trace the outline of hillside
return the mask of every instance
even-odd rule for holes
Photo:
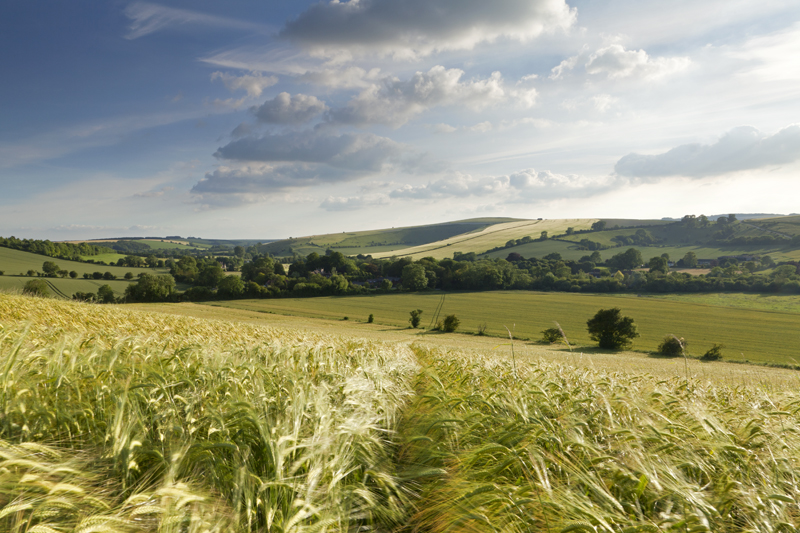
[[[332,249],[347,255],[373,255],[393,252],[448,239],[453,236],[477,232],[498,224],[512,222],[516,219],[500,218],[478,218],[437,224],[352,232],[343,232],[339,234],[323,234],[304,237],[287,239],[259,246],[259,251],[276,256],[290,256],[296,253],[304,256],[314,252],[324,254],[327,249]]]
[[[51,291],[57,295],[69,298],[76,292],[96,292],[99,286],[107,284],[111,286],[117,296],[122,296],[129,282],[122,279],[128,271],[133,274],[135,280],[139,273],[166,273],[169,269],[156,269],[102,265],[65,260],[3,247],[0,247],[0,270],[4,273],[0,278],[0,289],[9,290],[20,290],[29,279],[45,279],[51,286]],[[61,269],[78,272],[78,279],[62,278],[39,278],[26,276],[29,270],[41,272],[44,261],[51,261],[57,264]],[[119,279],[115,280],[103,280],[83,279],[83,274],[91,274],[95,272],[110,272]]]
[[[723,226],[713,222],[704,227],[688,227],[680,222],[651,221],[646,225],[641,221],[629,221],[625,224],[605,219],[607,230],[567,235],[559,235],[557,240],[529,243],[490,252],[484,256],[494,258],[505,258],[510,253],[517,253],[525,257],[542,257],[556,251],[565,259],[576,260],[591,253],[592,248],[579,246],[580,241],[587,240],[597,244],[601,255],[604,259],[629,248],[637,248],[645,259],[666,253],[675,261],[681,258],[688,252],[694,252],[699,259],[713,259],[728,255],[769,255],[774,261],[800,260],[800,245],[788,239],[800,235],[800,216],[792,216],[767,219],[739,221]],[[643,229],[647,232],[642,239],[636,237],[636,229]],[[774,237],[774,242],[768,242]]]

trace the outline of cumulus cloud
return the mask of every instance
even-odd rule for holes
[[[459,104],[478,109],[512,99],[525,107],[530,107],[535,103],[536,89],[527,87],[507,87],[500,73],[496,72],[486,79],[462,81],[464,71],[456,68],[448,69],[442,66],[435,66],[427,72],[417,72],[409,80],[400,80],[396,78],[387,78],[363,91],[349,102],[347,106],[329,111],[329,120],[336,123],[361,125],[382,124],[398,127],[404,124],[414,116],[434,107]]]
[[[277,84],[279,80],[276,76],[265,76],[261,73],[254,73],[238,76],[217,71],[211,74],[211,80],[220,79],[230,91],[244,89],[249,97],[260,97],[264,89]]]
[[[425,200],[451,198],[463,198],[475,196],[484,197],[491,195],[502,195],[509,201],[525,201],[560,197],[587,196],[605,190],[610,184],[606,181],[593,180],[577,175],[562,175],[547,171],[537,171],[533,169],[525,169],[509,175],[482,177],[474,177],[468,174],[455,173],[423,185],[405,185],[394,190],[389,193],[390,198],[419,199]]]
[[[481,42],[490,42],[502,37],[526,41],[545,32],[569,28],[576,20],[576,10],[569,7],[564,0],[496,0],[490,3],[482,0],[351,0],[316,3],[287,24],[279,35],[321,55],[334,55],[343,52],[350,54],[381,54],[404,58],[409,58],[443,50],[470,49]]]
[[[610,79],[632,78],[650,80],[658,79],[676,73],[688,67],[690,60],[684,57],[651,57],[643,50],[626,50],[621,44],[613,44],[589,54],[587,49],[580,54],[568,58],[552,69],[550,79],[559,79],[564,77],[567,72],[574,70],[576,66],[583,65],[587,73],[594,76],[600,76]]]
[[[689,144],[679,146],[661,154],[653,155],[629,154],[621,158],[615,165],[615,172],[621,176],[643,178],[655,178],[669,176],[682,176],[698,178],[720,175],[733,172],[791,163],[800,160],[800,125],[791,125],[772,135],[766,135],[751,127],[745,126],[732,129],[711,145]]]
[[[325,103],[313,96],[302,94],[291,95],[286,92],[282,92],[271,100],[267,100],[263,105],[250,108],[260,122],[276,124],[301,124],[324,112],[328,109]]]

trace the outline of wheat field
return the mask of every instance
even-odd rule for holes
[[[590,368],[562,360],[523,355],[510,342],[498,349],[479,351],[395,339],[383,340],[231,320],[219,320],[0,294],[0,530],[36,533],[121,531],[186,532],[474,532],[795,531],[800,524],[800,393],[778,381],[742,385],[708,379]]]

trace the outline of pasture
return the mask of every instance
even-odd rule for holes
[[[432,346],[427,339],[464,340],[460,335],[421,336],[417,344],[395,338],[408,332],[386,332],[385,342],[309,330],[309,319],[295,321],[306,328],[272,327],[237,320],[247,312],[231,309],[228,321],[0,294],[0,391],[5,415],[0,430],[0,530],[39,533],[59,531],[319,532],[555,532],[712,531],[721,533],[795,531],[800,524],[796,479],[800,476],[800,405],[796,371],[767,369],[776,379],[727,384],[715,370],[748,366],[715,363],[702,378],[630,372],[626,356],[595,354],[585,357],[557,350],[552,357],[513,357],[508,345],[490,349]],[[182,304],[151,307],[173,312],[211,309]],[[603,359],[620,358],[616,369],[594,368]],[[655,368],[674,363],[639,357]]]
[[[48,283],[51,295],[58,298],[64,298],[69,299],[77,292],[87,292],[96,293],[99,288],[104,285],[108,285],[113,289],[115,296],[119,297],[123,296],[126,288],[130,282],[125,280],[107,280],[56,278],[36,278],[13,276],[0,276],[0,290],[12,292],[21,292],[26,282],[32,279],[40,279],[44,280]]]
[[[482,324],[486,324],[486,334],[498,337],[507,337],[506,327],[514,332],[516,338],[538,341],[541,337],[541,331],[552,326],[556,320],[578,351],[594,350],[594,344],[588,337],[586,321],[602,308],[620,307],[624,315],[633,317],[641,336],[634,341],[633,349],[653,353],[666,334],[673,334],[687,339],[689,355],[699,357],[715,343],[724,343],[725,360],[800,366],[800,313],[717,306],[707,304],[630,296],[596,295],[564,293],[542,293],[522,291],[498,291],[492,292],[444,294],[440,292],[346,297],[296,298],[261,300],[237,300],[209,303],[214,306],[258,312],[320,318],[365,321],[369,314],[373,314],[377,323],[398,328],[408,327],[409,310],[423,309],[422,326],[428,327],[443,296],[444,302],[440,315],[456,314],[461,322],[460,332],[474,334]]]
[[[400,250],[413,246],[439,241],[454,236],[479,231],[496,224],[508,222],[515,219],[478,218],[474,219],[427,225],[318,235],[287,239],[270,243],[260,247],[262,251],[279,256],[288,256],[294,253],[305,255],[315,252],[322,254],[329,248],[351,255],[372,255]]]
[[[383,252],[372,256],[379,258],[395,256],[402,257],[410,257],[416,260],[425,257],[433,257],[437,259],[452,258],[455,252],[481,254],[493,248],[505,245],[510,239],[518,239],[528,236],[538,239],[543,231],[547,231],[549,235],[564,233],[569,226],[577,230],[590,228],[592,223],[598,219],[555,219],[553,220],[525,220],[496,224],[480,231],[461,235],[419,246],[405,248],[396,252]],[[513,249],[506,251],[506,255]]]
[[[121,279],[127,272],[132,272],[135,278],[141,272],[155,273],[166,273],[168,269],[134,268],[92,264],[65,260],[3,247],[0,247],[0,270],[4,271],[6,275],[15,275],[24,274],[30,269],[41,272],[43,263],[48,260],[54,262],[62,269],[77,272],[80,278],[84,273],[103,272],[110,272]]]

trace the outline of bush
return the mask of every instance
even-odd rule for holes
[[[410,311],[410,315],[409,322],[412,328],[416,328],[419,326],[421,319],[421,314],[424,312],[420,309]]]
[[[78,273],[77,272],[73,270],[74,271],[70,271],[69,274],[70,278],[75,279],[78,277]]]
[[[372,314],[371,313],[368,317],[368,323],[373,323],[374,321],[374,315]]]
[[[563,341],[563,338],[559,329],[555,327],[551,327],[546,329],[542,331],[542,341],[551,344]]]
[[[486,322],[482,322],[482,323],[478,325],[478,330],[477,335],[480,336],[485,336],[486,334],[487,327],[488,327]]]
[[[449,315],[445,317],[441,330],[445,332],[455,332],[460,325],[460,320],[454,315]]]
[[[685,355],[686,342],[682,337],[680,339],[673,335],[666,335],[662,342],[658,347],[658,352],[662,355],[669,357],[675,357]]]
[[[98,289],[97,296],[97,300],[103,303],[115,303],[115,297],[113,289],[109,285],[105,284]]]
[[[26,274],[29,277],[36,277],[38,274],[37,270],[29,269]]]
[[[713,361],[722,359],[723,355],[722,354],[722,349],[725,345],[714,343],[711,349],[708,350],[701,358],[701,360],[706,361]]]
[[[132,272],[126,272],[124,276],[124,279],[127,280],[132,280],[133,278],[134,277]]]
[[[4,271],[0,270],[0,276],[4,275],[5,273]]]
[[[587,328],[591,339],[598,342],[601,348],[610,349],[618,349],[631,344],[632,339],[639,336],[632,318],[621,316],[621,311],[618,307],[611,309],[602,309],[597,312],[593,318],[587,321]]]
[[[50,295],[49,289],[47,283],[43,280],[36,279],[26,282],[23,288],[23,294],[34,296],[46,297]]]

